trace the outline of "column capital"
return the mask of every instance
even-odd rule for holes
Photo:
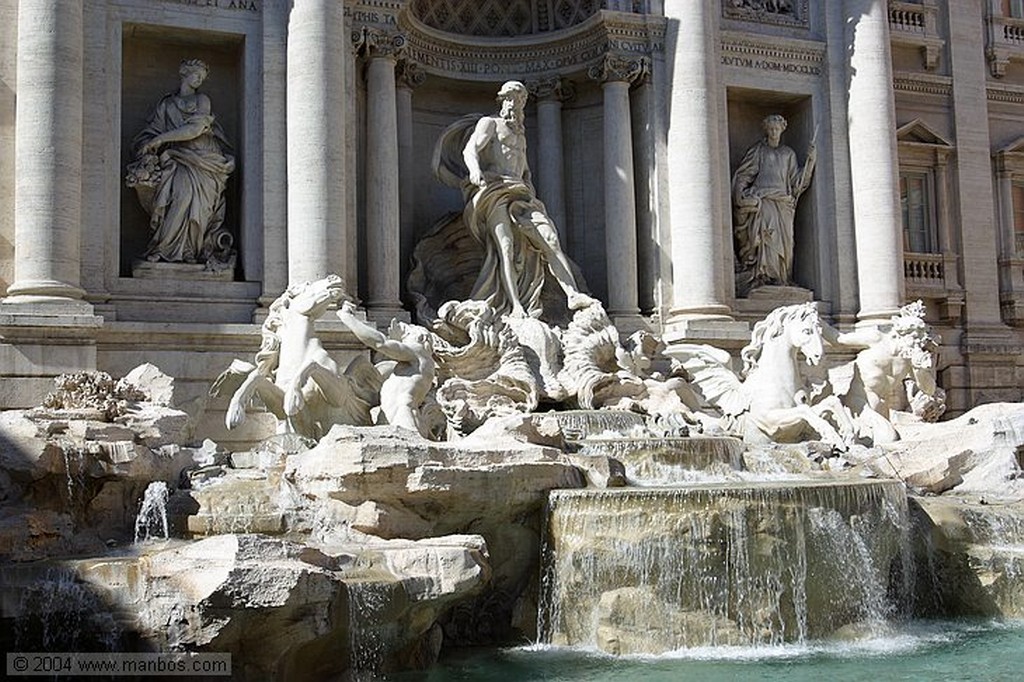
[[[615,54],[606,54],[601,63],[588,68],[588,76],[592,79],[602,83],[617,82],[631,83],[641,78],[650,67],[650,62],[648,58]]]
[[[400,58],[397,65],[396,74],[396,83],[399,88],[403,88],[411,90],[423,85],[427,78],[426,73],[423,72],[418,62],[407,58]]]
[[[407,42],[404,34],[396,31],[389,31],[368,27],[364,27],[360,29],[352,31],[351,40],[356,53],[368,59],[379,58],[387,58],[398,59],[404,51]]]
[[[571,100],[575,97],[575,87],[572,82],[559,76],[555,75],[550,77],[530,80],[525,83],[529,93],[539,100],[552,100],[560,102],[567,102]]]

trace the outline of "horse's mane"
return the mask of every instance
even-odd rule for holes
[[[764,344],[768,341],[779,337],[790,322],[805,319],[809,316],[817,316],[817,310],[813,303],[809,302],[776,308],[764,319],[755,324],[751,334],[751,342],[741,350],[741,357],[744,363],[742,374],[744,378],[757,366]]]
[[[277,331],[283,321],[281,311],[289,306],[291,301],[304,285],[293,285],[287,289],[269,306],[268,315],[261,328],[261,345],[255,356],[257,371],[264,376],[270,376],[277,367],[281,341]]]

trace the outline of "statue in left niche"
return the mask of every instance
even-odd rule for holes
[[[155,263],[202,264],[207,271],[228,272],[233,271],[236,254],[231,233],[224,227],[226,182],[236,167],[230,144],[212,112],[210,97],[198,91],[210,69],[202,60],[190,59],[182,62],[179,68],[180,86],[178,90],[163,97],[150,115],[144,128],[133,140],[134,159],[127,167],[126,185],[135,189],[141,204],[150,216],[151,239],[142,257],[144,262]]]

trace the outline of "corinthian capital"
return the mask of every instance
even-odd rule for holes
[[[525,83],[529,92],[539,100],[556,100],[562,102],[570,101],[575,95],[575,88],[572,82],[556,75],[550,77],[532,80]]]
[[[351,33],[352,42],[356,52],[367,58],[382,57],[389,57],[398,58],[404,50],[407,41],[403,34],[369,27],[364,27]]]
[[[600,82],[622,82],[631,83],[641,77],[648,69],[648,59],[644,57],[639,57],[611,54],[606,54],[603,60],[600,64],[591,67],[588,71],[588,77]]]
[[[398,62],[396,70],[396,81],[398,86],[410,89],[414,89],[424,83],[427,76],[421,69],[418,63],[409,59],[403,58]]]

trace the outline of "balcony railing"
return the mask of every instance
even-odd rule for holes
[[[1020,19],[998,15],[992,13],[986,18],[987,24],[988,44],[986,52],[989,61],[992,74],[997,77],[1003,76],[1010,61],[1024,61],[1024,19]]]
[[[904,253],[904,267],[905,277],[909,283],[926,286],[937,286],[945,288],[945,259],[944,254]]]
[[[944,42],[938,34],[937,25],[937,7],[932,3],[924,4],[889,0],[889,20],[891,40],[896,44],[920,48],[926,69],[930,70],[935,68]]]

